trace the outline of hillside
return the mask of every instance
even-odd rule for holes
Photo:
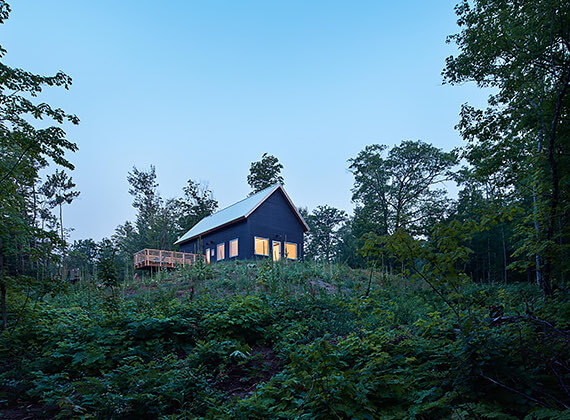
[[[19,321],[0,337],[0,417],[13,418],[33,417],[178,418],[528,418],[563,418],[568,415],[568,353],[570,304],[557,294],[547,302],[533,285],[471,285],[444,295],[458,311],[458,315],[435,293],[418,282],[362,270],[311,263],[236,263],[197,267],[128,282],[113,290],[93,283],[78,283],[55,295],[36,299],[16,290],[9,290],[9,313]]]

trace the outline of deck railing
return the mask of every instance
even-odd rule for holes
[[[139,269],[156,267],[159,268],[173,268],[177,266],[183,266],[195,264],[197,260],[201,258],[205,261],[205,256],[198,254],[151,249],[144,249],[134,254],[134,268]]]

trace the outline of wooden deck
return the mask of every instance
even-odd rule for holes
[[[177,266],[185,266],[194,264],[201,257],[205,262],[205,256],[197,254],[151,249],[144,249],[134,254],[134,269],[151,269],[155,268],[162,269],[174,268]]]

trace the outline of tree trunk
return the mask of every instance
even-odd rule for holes
[[[555,224],[557,217],[560,193],[559,190],[559,182],[558,163],[555,158],[554,153],[556,145],[556,133],[560,117],[563,99],[566,93],[570,79],[570,69],[568,69],[562,83],[562,90],[558,96],[554,116],[551,127],[547,149],[547,153],[548,161],[551,173],[551,194],[549,218],[547,228],[546,237],[547,243],[551,243],[554,236]],[[544,285],[543,289],[546,295],[551,295],[552,291],[551,279],[552,265],[552,259],[551,255],[547,255],[544,273]]]
[[[533,182],[532,190],[533,212],[533,218],[534,226],[536,237],[536,242],[540,241],[540,227],[538,221],[538,206],[536,188],[536,179],[534,184]],[[535,253],[536,278],[536,282],[539,287],[543,288],[543,283],[541,263],[541,257],[539,253]],[[541,141],[539,140],[537,153],[540,153],[542,149]]]
[[[507,258],[506,245],[504,230],[504,225],[501,225],[502,246],[503,250],[503,262],[504,276],[504,280],[505,286],[508,282]]]
[[[0,295],[2,320],[1,329],[2,331],[6,330],[7,326],[7,322],[6,301],[6,286],[4,282],[0,282]]]
[[[558,222],[558,228],[561,234],[559,236],[560,262],[564,261],[566,253],[564,247],[563,248],[562,229],[562,225],[561,218],[559,215]],[[563,269],[561,269],[560,272],[560,282],[561,284],[565,284],[565,274]]]
[[[490,285],[491,282],[491,262],[490,243],[490,234],[488,234],[487,241],[487,280]]]
[[[1,324],[1,331],[5,331],[7,327],[7,322],[6,299],[6,286],[4,274],[3,255],[0,254],[0,307],[2,319]],[[1,247],[1,240],[0,245]]]
[[[62,281],[64,280],[65,270],[65,244],[64,231],[62,217],[62,205],[60,202],[59,207],[60,226],[62,245],[62,259],[60,267],[61,272],[60,275],[60,280]]]
[[[372,280],[375,267],[375,264],[372,264],[370,271],[369,281],[368,283],[367,290],[365,296],[367,297],[370,295]]]

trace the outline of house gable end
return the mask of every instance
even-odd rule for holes
[[[277,205],[284,207],[282,208],[288,207],[292,215],[294,216],[304,232],[308,231],[309,227],[283,188],[281,184],[278,184],[272,192],[263,200],[256,206],[249,211],[246,215],[246,217],[249,217],[257,212],[259,208],[267,208],[269,202],[269,207]],[[280,196],[282,199],[275,198]]]

